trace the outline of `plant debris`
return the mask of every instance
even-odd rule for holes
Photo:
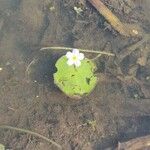
[[[139,36],[141,32],[141,28],[139,26],[135,26],[131,24],[123,23],[119,20],[119,18],[112,13],[100,0],[88,0],[99,12],[99,13],[103,15],[108,22],[112,25],[112,27],[122,35],[130,37],[131,36]]]

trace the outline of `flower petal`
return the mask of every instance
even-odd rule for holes
[[[69,51],[69,52],[66,53],[66,56],[69,60],[71,58],[73,54]]]
[[[79,50],[77,49],[73,49],[72,52],[74,55],[78,56],[79,54]]]
[[[74,61],[72,59],[68,59],[67,64],[70,66],[74,64]]]
[[[79,53],[79,60],[83,60],[84,58],[84,54],[83,53]]]
[[[75,66],[78,67],[81,65],[81,62],[78,60],[74,62]]]

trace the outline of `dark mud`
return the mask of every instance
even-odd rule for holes
[[[90,95],[80,100],[73,100],[67,97],[54,86],[52,75],[55,70],[54,63],[61,54],[50,52],[39,52],[39,49],[44,46],[60,46],[77,47],[85,49],[90,49],[103,50],[119,54],[126,48],[142,39],[140,38],[129,38],[122,36],[110,27],[103,17],[87,2],[81,1],[83,10],[82,14],[78,14],[74,11],[74,7],[78,5],[76,1],[70,0],[13,0],[0,0],[0,94],[0,125],[4,124],[31,130],[41,134],[57,142],[66,150],[103,150],[109,147],[113,150],[117,143],[145,135],[150,134],[150,92],[150,57],[149,53],[150,46],[148,41],[136,48],[136,50],[119,62],[117,58],[101,57],[98,62],[98,69],[99,73],[103,74],[104,78]],[[110,1],[104,0],[102,1],[124,22],[137,24],[142,28],[144,33],[150,34],[150,0],[138,0],[134,1],[114,0]],[[0,143],[4,144],[7,148],[15,150],[55,150],[57,148],[42,140],[30,135],[9,130],[0,130]],[[32,74],[29,79],[26,75],[26,71],[27,67],[33,59],[37,60],[32,70]],[[145,51],[148,51],[145,56]]]

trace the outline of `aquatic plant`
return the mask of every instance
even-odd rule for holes
[[[54,75],[54,82],[60,89],[62,91],[67,95],[70,97],[76,98],[80,98],[85,95],[87,95],[93,90],[96,85],[98,79],[97,78],[94,72],[95,72],[96,68],[95,64],[90,59],[86,58],[84,58],[84,54],[79,52],[79,50],[74,48],[72,52],[67,52],[66,54],[59,58],[55,65],[57,69],[57,71]]]
[[[67,47],[44,47],[39,50],[42,52],[46,52],[47,55],[51,55],[51,52],[56,50],[59,51],[67,51],[66,55],[61,56],[57,61],[55,65],[57,69],[57,70],[53,75],[54,79],[54,83],[58,86],[60,90],[66,94],[68,96],[74,98],[81,98],[84,96],[89,94],[93,90],[97,83],[98,79],[95,73],[96,69],[95,61],[102,55],[112,56],[116,56],[112,53],[106,52],[105,51],[93,50],[82,49],[78,48],[78,49]],[[26,70],[26,74],[30,77],[35,76],[32,74],[35,74],[36,70],[36,66],[39,66],[40,58],[36,57],[32,61],[28,66]],[[87,59],[83,53],[91,53],[95,55],[97,56],[92,59]],[[38,82],[35,80],[34,80],[34,81]]]

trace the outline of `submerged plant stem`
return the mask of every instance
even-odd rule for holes
[[[100,56],[101,58],[101,54],[99,54],[91,60],[95,61],[99,59]]]
[[[82,52],[90,53],[101,54],[102,55],[115,56],[115,54],[101,51],[90,50],[77,48],[75,49],[77,49]],[[74,49],[76,48],[65,47],[44,47],[40,49],[41,51],[46,50],[64,50],[68,51]]]
[[[62,147],[60,145],[53,141],[42,135],[32,131],[25,129],[23,129],[15,127],[5,125],[1,125],[0,128],[3,129],[8,129],[17,131],[25,133],[30,134],[34,136],[38,137],[45,140],[46,141],[56,146],[57,148],[62,149]]]

